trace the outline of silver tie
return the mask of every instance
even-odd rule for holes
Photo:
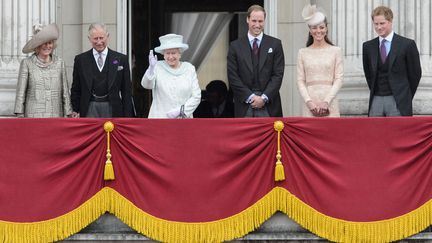
[[[97,60],[97,63],[99,67],[99,69],[102,69],[103,65],[103,62],[102,53],[99,53],[99,56]]]

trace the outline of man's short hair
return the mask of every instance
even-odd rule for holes
[[[247,18],[250,18],[252,12],[255,11],[260,11],[264,12],[264,17],[266,17],[266,12],[264,8],[262,6],[258,5],[253,5],[249,7],[247,14]]]
[[[88,37],[90,37],[93,30],[98,29],[103,29],[107,36],[109,36],[109,33],[107,28],[105,24],[101,23],[94,23],[90,24],[90,25],[88,29]]]
[[[215,92],[222,96],[225,96],[228,92],[227,85],[221,80],[212,80],[206,87],[206,91],[207,93],[211,93]]]
[[[374,20],[374,17],[379,16],[384,16],[384,18],[388,21],[392,22],[393,20],[393,13],[391,9],[385,6],[377,6],[373,11],[371,15],[372,20]]]

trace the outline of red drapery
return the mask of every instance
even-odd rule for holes
[[[161,241],[172,240],[156,229],[159,223],[178,224],[187,228],[192,223],[199,228],[189,229],[188,237],[196,236],[195,241],[219,241],[241,236],[253,229],[277,210],[283,211],[316,234],[333,240],[362,239],[380,241],[375,237],[367,238],[370,233],[364,231],[362,223],[375,222],[378,226],[389,227],[388,237],[382,240],[395,240],[417,232],[431,224],[430,208],[432,175],[431,144],[432,119],[428,117],[413,118],[357,118],[333,119],[283,118],[284,128],[281,139],[281,149],[286,181],[274,182],[277,142],[273,124],[276,119],[187,119],[183,120],[131,119],[112,119],[115,128],[111,135],[111,152],[115,175],[115,181],[103,181],[103,174],[106,157],[106,134],[103,129],[104,119],[0,119],[0,155],[0,231],[7,235],[4,239],[13,239],[21,224],[54,221],[60,217],[79,211],[81,206],[94,199],[97,194],[107,188],[121,196],[113,198],[107,194],[91,207],[91,220],[105,211],[112,211],[133,228]],[[203,232],[200,224],[206,224],[207,230],[216,227],[205,223],[222,223],[229,218],[235,221],[254,220],[254,224],[234,233],[217,236]],[[87,222],[71,222],[66,223],[75,225],[68,230],[53,231],[53,238],[34,238],[50,240],[60,239],[86,226]],[[403,233],[385,223],[405,216],[408,227],[412,224],[412,230]],[[155,220],[151,231],[137,223],[141,212]],[[123,199],[139,211],[132,211],[116,203]],[[279,194],[269,203],[262,198],[269,198],[276,188]],[[254,205],[261,205],[252,213],[241,216]],[[342,230],[352,225],[360,228],[353,230]],[[326,224],[330,219],[337,223]]]

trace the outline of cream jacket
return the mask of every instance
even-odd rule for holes
[[[65,63],[59,58],[53,55],[52,59],[52,63],[46,66],[39,62],[35,54],[23,60],[20,65],[17,87],[14,113],[22,115],[22,114],[26,117],[64,117],[72,113],[70,98],[70,90],[67,79]]]

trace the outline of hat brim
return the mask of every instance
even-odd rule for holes
[[[28,41],[24,47],[23,46],[22,52],[26,54],[29,53],[34,52],[36,48],[47,42],[55,40],[57,40],[59,36],[59,31],[56,24],[51,24],[46,26],[32,37],[32,39]]]
[[[154,49],[157,53],[163,54],[164,50],[171,49],[179,48],[181,51],[182,52],[183,52],[189,48],[188,44],[179,44],[175,43],[177,44],[173,44],[163,45],[159,46]]]

